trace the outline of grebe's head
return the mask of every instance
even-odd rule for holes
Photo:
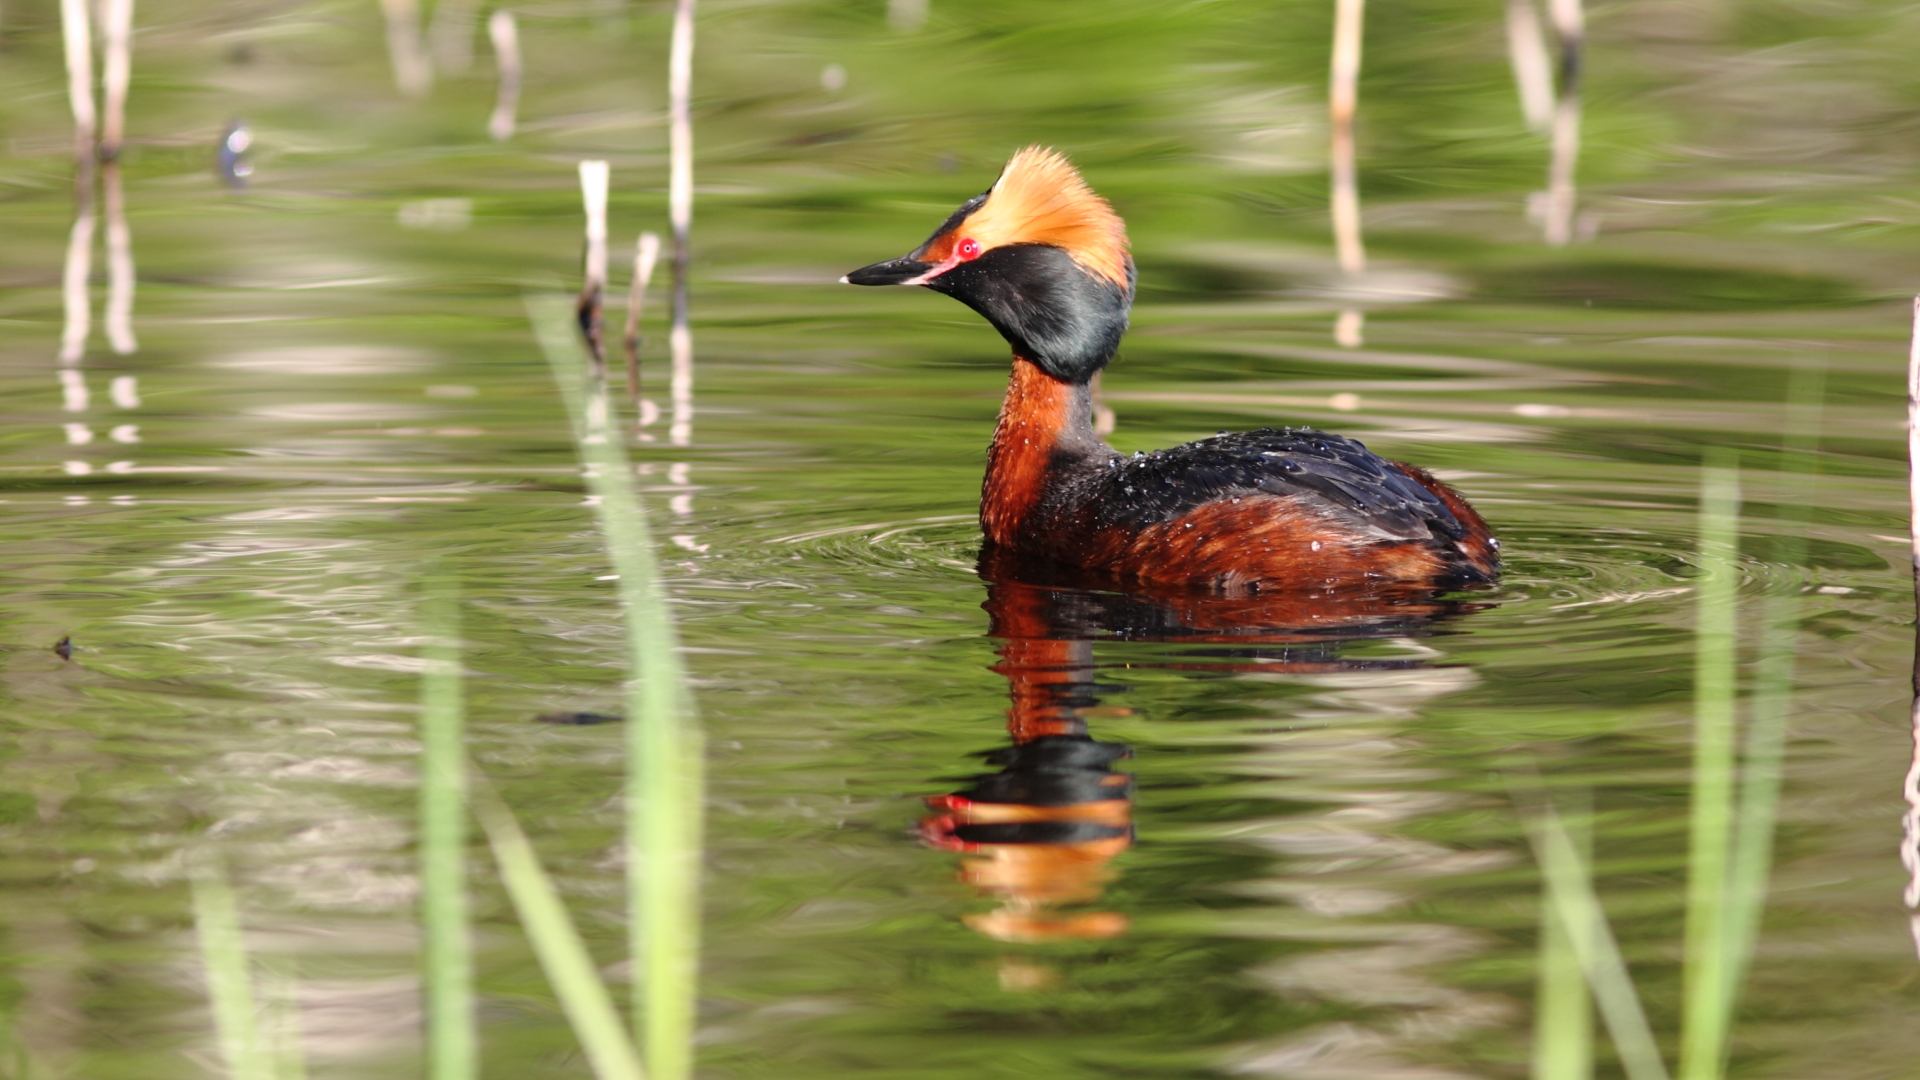
[[[923,245],[901,257],[855,270],[841,280],[858,285],[920,285],[955,297],[988,319],[1020,355],[1065,382],[1086,382],[1113,358],[1125,329],[1134,287],[1134,272],[1123,222],[1060,154],[1048,148],[1030,147],[1014,154],[990,190],[962,204]]]

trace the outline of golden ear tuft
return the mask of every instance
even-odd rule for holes
[[[1124,223],[1105,200],[1091,190],[1067,159],[1049,147],[1031,146],[1014,153],[991,189],[987,201],[963,226],[983,249],[1017,243],[1042,243],[1060,247],[1086,268],[1127,289],[1129,257]]]

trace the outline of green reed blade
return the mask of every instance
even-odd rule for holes
[[[565,399],[586,471],[587,485],[618,581],[630,656],[627,708],[629,914],[635,984],[635,1031],[643,1032],[650,1070],[658,1080],[682,1080],[691,1074],[699,927],[699,874],[703,793],[703,755],[697,717],[641,505],[631,482],[633,471],[611,427],[604,382],[585,382],[589,359],[577,339],[570,302],[560,297],[528,297],[526,303],[534,329]]]
[[[420,818],[418,848],[423,934],[423,972],[426,995],[429,1080],[471,1080],[478,1076],[478,1041],[475,1017],[474,971],[466,877],[466,760],[457,596],[451,583],[437,582],[430,589],[422,619],[428,640],[421,690]]]
[[[611,995],[552,882],[508,808],[482,784],[476,783],[471,807],[492,848],[501,876],[521,923],[598,1080],[641,1080],[645,1075],[635,1048],[620,1020]]]
[[[1703,470],[1699,528],[1701,569],[1696,634],[1695,701],[1695,739],[1684,942],[1681,1080],[1712,1080],[1721,1074],[1730,1022],[1730,970],[1735,966],[1728,952],[1727,886],[1733,816],[1736,607],[1739,481],[1731,453],[1715,449]]]
[[[1545,878],[1549,902],[1563,924],[1567,941],[1578,960],[1628,1080],[1668,1080],[1669,1075],[1662,1060],[1634,984],[1594,889],[1588,862],[1551,804],[1521,814],[1521,819]]]
[[[1532,1080],[1590,1080],[1593,1074],[1593,1005],[1580,959],[1567,920],[1560,916],[1551,900],[1544,897],[1541,907],[1541,946],[1536,998]],[[1568,831],[1583,865],[1591,865],[1590,812],[1576,815]]]
[[[274,1080],[274,1062],[261,1038],[258,1022],[259,1013],[235,902],[224,866],[212,854],[196,858],[191,874],[192,901],[214,1023],[221,1052],[231,1080]]]
[[[1725,972],[1729,1032],[1755,944],[1767,890],[1788,715],[1791,705],[1799,600],[1797,589],[1769,597],[1764,605],[1764,630],[1759,651],[1729,876],[1724,948],[1730,959]],[[1787,434],[1779,497],[1783,538],[1777,561],[1788,568],[1797,567],[1806,549],[1805,532],[1809,522],[1810,473],[1814,471],[1824,393],[1824,367],[1808,357],[1794,366],[1789,382]]]

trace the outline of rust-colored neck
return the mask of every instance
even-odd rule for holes
[[[1030,361],[1017,356],[1013,359],[1011,377],[990,448],[982,494],[981,525],[990,542],[1020,548],[1020,526],[1042,500],[1055,467],[1074,460],[1101,445],[1091,426],[1091,392],[1086,384],[1069,384],[1050,375]]]

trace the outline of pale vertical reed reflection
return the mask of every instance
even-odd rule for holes
[[[693,360],[689,318],[690,232],[693,200],[692,139],[690,104],[694,36],[694,0],[676,0],[670,51],[669,78],[670,118],[670,221],[674,242],[674,275],[670,345],[671,362],[670,385],[671,417],[668,439],[673,446],[685,446],[691,444],[693,411]]]
[[[579,163],[578,169],[583,198],[585,225],[585,246],[583,284],[576,306],[576,318],[588,346],[592,372],[596,380],[604,380],[606,373],[603,334],[604,323],[603,312],[608,261],[607,242],[607,209],[609,182],[609,166],[605,160],[587,160]]]
[[[475,1024],[474,965],[467,897],[465,816],[468,790],[460,659],[460,624],[456,593],[450,582],[436,582],[430,589],[423,613],[428,644],[421,687],[419,868],[429,1080],[471,1080],[478,1075],[478,1044]]]
[[[654,1080],[683,1080],[690,1075],[700,925],[699,878],[704,778],[702,736],[646,520],[631,478],[635,474],[617,440],[590,437],[591,400],[580,378],[580,350],[563,301],[529,297],[528,310],[537,337],[565,398],[585,468],[587,485],[618,583],[629,651],[627,694],[627,863],[635,995],[635,1028],[644,1031],[648,1068]]]
[[[258,1025],[259,1010],[237,910],[225,867],[214,854],[202,853],[193,860],[191,882],[194,916],[218,1046],[231,1080],[275,1080],[274,1061]]]
[[[889,25],[902,32],[909,32],[920,29],[926,23],[929,13],[930,0],[888,0],[887,17]]]
[[[645,296],[660,250],[660,238],[654,232],[642,232],[637,241],[623,335],[627,364],[627,389],[630,402],[636,413],[636,429],[644,429],[657,418],[657,408],[641,397],[640,364],[641,343],[640,322],[643,312]],[[642,432],[641,439],[651,439]]]
[[[1575,931],[1547,896],[1542,897],[1540,924],[1540,952],[1536,994],[1532,1056],[1532,1080],[1591,1080],[1593,1073],[1593,1005],[1580,959],[1581,950],[1571,936]],[[1591,811],[1589,798],[1567,824],[1569,837],[1582,865],[1591,866]],[[1579,926],[1579,932],[1591,934],[1592,926]],[[1584,943],[1585,951],[1592,951],[1592,941]]]
[[[1365,271],[1366,259],[1361,233],[1354,128],[1361,58],[1364,0],[1336,0],[1335,25],[1331,62],[1329,104],[1331,137],[1331,215],[1339,267],[1350,278]],[[1343,347],[1357,347],[1363,343],[1361,333],[1365,315],[1357,309],[1347,309],[1339,313],[1335,328],[1335,342]]]
[[[1523,115],[1529,129],[1540,132],[1547,132],[1552,122],[1555,106],[1552,66],[1541,25],[1533,0],[1507,0],[1506,27],[1510,60]]]
[[[1582,0],[1548,0],[1549,14],[1561,41],[1560,90],[1550,132],[1550,159],[1544,218],[1545,239],[1552,246],[1565,246],[1572,238],[1576,199],[1575,176],[1580,144],[1581,104],[1580,84],[1584,60],[1584,14]]]
[[[117,160],[123,143],[125,114],[130,78],[131,31],[134,6],[133,0],[103,0],[101,8],[104,61],[103,66],[103,97],[104,115],[99,152],[101,160],[111,162]]]
[[[137,351],[137,340],[132,328],[132,315],[136,282],[130,229],[127,223],[121,169],[117,160],[109,160],[102,168],[108,268],[108,289],[104,322],[109,345],[115,354],[128,355]]]
[[[93,93],[92,34],[88,0],[61,0],[62,28],[70,107],[75,121],[75,158],[82,163],[82,171],[90,177],[87,166],[94,153],[94,143],[97,126],[97,116]]]
[[[1622,954],[1592,884],[1589,862],[1550,802],[1529,806],[1525,798],[1516,794],[1516,801],[1521,803],[1521,820],[1546,880],[1548,903],[1566,931],[1565,939],[1577,958],[1628,1080],[1667,1080],[1668,1075]]]
[[[64,316],[59,358],[61,364],[77,364],[83,357],[91,327],[89,285],[95,224],[94,199],[90,177],[92,169],[84,163],[81,170],[89,176],[76,190],[76,211],[67,249],[62,278],[62,292]]]
[[[431,87],[432,67],[421,40],[420,15],[416,0],[380,0],[385,17],[388,48],[397,88],[409,97],[423,97]]]
[[[496,141],[505,141],[513,136],[516,125],[517,108],[522,82],[522,65],[515,16],[503,9],[494,11],[488,19],[488,34],[494,51],[498,81],[496,104],[488,123],[489,135]]]
[[[471,67],[473,56],[474,0],[438,0],[434,7],[428,32],[428,44],[432,61],[440,70],[450,73],[464,73]]]
[[[1920,297],[1915,297],[1908,374],[1908,418],[1911,561],[1915,592],[1916,630],[1910,722],[1913,741],[1913,756],[1902,786],[1907,808],[1904,818],[1901,857],[1909,877],[1903,898],[1910,910],[1910,925],[1917,957],[1920,957]]]

